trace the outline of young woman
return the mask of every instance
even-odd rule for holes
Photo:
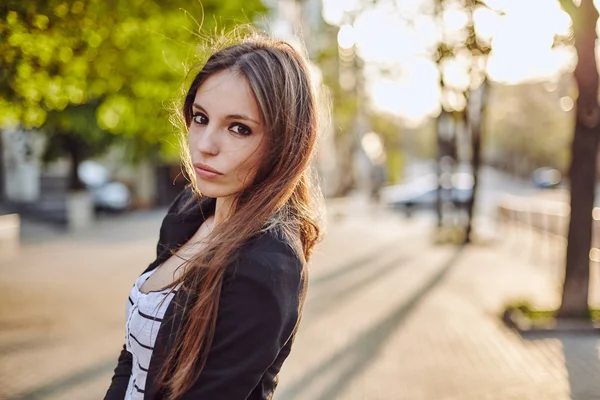
[[[254,37],[214,53],[194,79],[185,97],[182,116],[188,131],[184,160],[192,182],[174,201],[162,223],[156,259],[136,281],[127,300],[126,340],[105,399],[174,399],[219,400],[270,399],[277,384],[277,375],[290,350],[300,318],[307,282],[306,263],[321,233],[308,169],[317,136],[315,101],[306,62],[290,45],[264,38]]]

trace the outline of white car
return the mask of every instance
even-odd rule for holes
[[[121,182],[111,181],[110,172],[102,165],[93,161],[84,161],[79,165],[78,173],[80,180],[86,185],[87,189],[91,192],[95,209],[116,212],[126,211],[131,205],[131,194],[129,188]]]

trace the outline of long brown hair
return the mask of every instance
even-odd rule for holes
[[[254,34],[238,43],[218,51],[209,58],[195,77],[186,93],[182,109],[183,122],[188,129],[192,120],[192,105],[197,91],[209,76],[224,70],[233,70],[241,73],[248,81],[257,101],[266,129],[267,150],[253,182],[240,192],[235,203],[233,214],[211,232],[208,244],[202,251],[186,262],[184,273],[172,286],[182,283],[181,288],[187,293],[186,318],[179,330],[160,377],[160,383],[170,400],[178,398],[190,388],[205,366],[214,335],[222,283],[225,270],[234,259],[241,247],[254,235],[269,228],[279,227],[297,249],[299,256],[309,260],[311,253],[321,234],[318,194],[309,168],[317,140],[317,115],[316,104],[308,66],[301,54],[289,44]],[[183,162],[198,199],[202,197],[195,184],[195,175],[187,148],[183,145],[184,153]],[[302,275],[305,282],[307,275],[304,270]]]

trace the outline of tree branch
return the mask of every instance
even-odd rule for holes
[[[559,0],[561,6],[566,13],[570,16],[573,21],[576,17],[578,12],[578,7],[574,4],[572,0]]]

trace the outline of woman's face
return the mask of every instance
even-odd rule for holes
[[[197,91],[192,110],[192,120],[188,130],[188,142],[198,188],[203,195],[215,198],[234,196],[251,183],[259,168],[265,145],[265,129],[257,103],[247,80],[240,72],[225,70],[209,76]]]

